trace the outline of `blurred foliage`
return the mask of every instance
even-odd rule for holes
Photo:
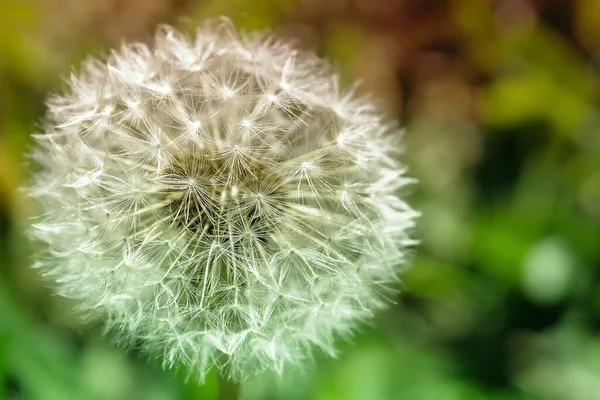
[[[167,22],[191,29],[208,16],[227,15],[244,29],[269,28],[330,59],[347,81],[361,79],[363,90],[374,93],[392,117],[398,117],[406,127],[404,158],[419,181],[408,200],[423,213],[417,233],[422,243],[415,251],[396,304],[344,344],[338,360],[317,359],[312,368],[279,381],[267,376],[243,384],[243,399],[383,400],[387,399],[600,400],[600,115],[598,111],[600,31],[600,3],[596,0],[403,1],[397,0],[204,0],[94,0],[0,0],[0,279],[0,399],[213,399],[217,393],[216,374],[202,388],[185,381],[185,371],[165,371],[142,355],[125,352],[105,341],[97,327],[82,327],[71,313],[69,303],[52,295],[29,267],[28,246],[23,231],[33,207],[18,189],[27,183],[27,161],[23,156],[42,117],[47,93],[60,89],[60,80],[89,53],[101,54],[124,40],[147,39],[158,23]]]

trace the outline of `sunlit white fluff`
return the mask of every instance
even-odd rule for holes
[[[190,38],[167,26],[158,31],[153,48],[140,43],[125,45],[105,60],[88,59],[79,73],[70,76],[65,93],[49,98],[45,132],[35,136],[34,159],[39,166],[29,192],[42,207],[31,234],[47,246],[36,265],[52,280],[58,293],[73,300],[91,317],[100,317],[120,341],[160,355],[167,367],[183,363],[201,381],[213,365],[236,380],[267,369],[282,371],[285,365],[308,358],[314,346],[334,355],[334,336],[346,334],[385,303],[405,257],[415,214],[399,196],[399,190],[409,182],[396,158],[399,130],[382,118],[371,101],[339,88],[337,77],[318,58],[264,34],[237,34],[227,22],[205,24]]]

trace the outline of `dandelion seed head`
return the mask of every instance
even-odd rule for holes
[[[201,382],[212,367],[238,380],[265,370],[282,371],[287,365],[304,361],[315,347],[335,355],[334,337],[347,334],[387,303],[407,251],[416,214],[398,194],[409,181],[396,157],[395,143],[399,130],[383,118],[370,100],[341,89],[337,78],[322,60],[263,34],[238,34],[227,22],[203,24],[192,38],[166,26],[157,32],[153,46],[128,43],[104,60],[90,59],[68,81],[68,90],[49,99],[44,133],[37,135],[32,157],[40,167],[33,174],[30,192],[42,209],[30,233],[46,246],[35,266],[52,281],[58,293],[73,300],[87,316],[104,319],[108,331],[121,342],[159,355],[167,368],[183,363]]]

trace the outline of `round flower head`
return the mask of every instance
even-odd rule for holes
[[[52,281],[59,294],[72,299],[90,317],[103,319],[117,340],[161,356],[166,367],[183,364],[202,381],[211,366],[237,380],[264,370],[281,371],[286,364],[305,360],[315,347],[334,354],[333,338],[347,333],[385,304],[387,290],[396,282],[415,215],[397,193],[408,181],[395,157],[400,132],[382,118],[371,101],[339,89],[337,78],[320,59],[262,34],[237,35],[226,22],[201,26],[193,39],[165,26],[157,34],[152,48],[140,43],[125,45],[105,60],[91,59],[85,62],[80,73],[70,77],[65,93],[50,98],[44,133],[35,136],[34,160],[39,166],[29,191],[43,210],[32,229],[32,235],[46,244],[46,251],[36,264]]]

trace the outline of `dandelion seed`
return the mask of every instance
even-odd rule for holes
[[[394,141],[400,131],[382,118],[371,101],[340,90],[337,78],[317,57],[261,34],[237,35],[226,24],[200,26],[194,40],[166,26],[157,33],[153,48],[142,44],[124,45],[104,62],[94,59],[84,63],[82,73],[69,79],[67,91],[50,99],[45,133],[35,136],[36,144],[31,156],[40,167],[34,174],[29,194],[39,201],[41,211],[31,229],[32,236],[45,244],[46,251],[34,265],[52,281],[58,293],[76,301],[80,310],[105,322],[107,328],[121,343],[139,346],[161,356],[167,368],[183,363],[201,382],[212,367],[238,380],[265,370],[282,371],[286,365],[305,361],[314,347],[335,355],[334,336],[345,335],[386,304],[387,295],[398,279],[398,267],[403,263],[416,213],[400,199],[398,191],[409,182],[397,160]]]

